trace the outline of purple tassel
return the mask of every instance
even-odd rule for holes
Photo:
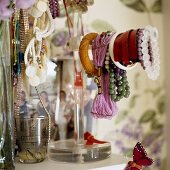
[[[109,85],[109,78],[108,74],[103,74],[102,77],[102,93],[96,96],[96,98],[94,100],[91,112],[93,117],[96,118],[103,118],[110,119],[118,112],[118,108],[115,102],[112,101],[109,95],[108,87]]]
[[[93,60],[95,65],[101,67],[103,66],[106,53],[108,45],[110,41],[110,40],[114,34],[113,32],[112,34],[108,36],[108,34],[103,34],[103,36],[98,35],[92,44],[92,48]]]

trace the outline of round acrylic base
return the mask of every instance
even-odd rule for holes
[[[72,140],[68,140],[53,142],[49,143],[49,147],[48,154],[50,159],[55,161],[62,162],[70,162],[81,163],[97,161],[102,160],[108,158],[111,154],[111,144],[109,143],[102,144],[84,145],[76,145],[74,141],[74,140],[70,139]]]

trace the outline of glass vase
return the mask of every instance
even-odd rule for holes
[[[13,121],[12,110],[13,106],[12,97],[12,87],[11,72],[11,68],[10,47],[10,42],[9,27],[9,23],[6,21],[4,21],[0,23],[0,169],[3,170],[11,170],[15,169],[14,164],[13,135]]]

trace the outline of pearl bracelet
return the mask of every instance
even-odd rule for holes
[[[158,32],[156,28],[155,27],[147,26],[142,31],[141,37],[139,39],[140,42],[141,40],[141,44],[138,46],[141,46],[138,50],[139,59],[141,63],[142,66],[146,72],[149,78],[153,80],[156,80],[159,75],[160,69],[160,62],[159,57],[160,59],[159,53],[158,40]]]

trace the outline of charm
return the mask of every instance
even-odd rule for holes
[[[33,17],[37,19],[38,18],[42,16],[45,11],[47,11],[48,5],[47,7],[47,2],[45,2],[41,0],[39,0],[32,8],[32,9],[30,13]]]
[[[29,82],[31,86],[35,86],[34,87],[39,85],[40,83],[40,78],[37,76],[33,76],[35,77],[29,78]]]
[[[37,71],[36,67],[32,65],[30,65],[26,67],[25,74],[29,77],[31,78],[35,76]]]
[[[126,166],[125,170],[142,170],[142,166],[148,166],[152,165],[153,161],[151,158],[147,157],[147,154],[144,148],[140,142],[138,142],[135,147],[133,151],[133,161],[129,161],[127,166]]]
[[[37,75],[39,78],[40,79],[40,83],[44,83],[46,80],[47,77],[46,74],[47,76],[46,69],[42,68],[39,68],[37,71]]]

